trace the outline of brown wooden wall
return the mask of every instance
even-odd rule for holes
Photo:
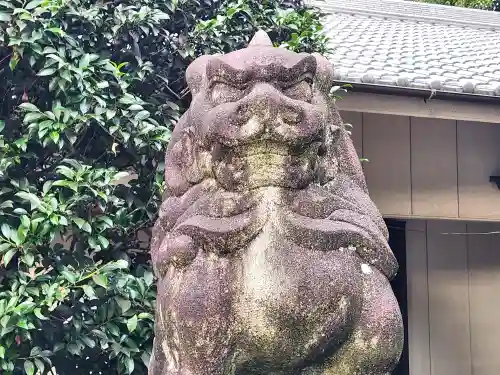
[[[489,175],[500,174],[500,124],[495,124],[366,113],[341,111],[344,121],[353,125],[352,138],[359,155],[370,160],[363,165],[371,197],[385,217],[401,217],[488,220],[500,220],[500,190],[493,184],[489,182]]]
[[[410,375],[498,375],[500,371],[500,294],[500,223],[494,223],[436,220],[408,220],[406,227],[406,233],[408,316]],[[499,232],[492,234],[483,233]]]

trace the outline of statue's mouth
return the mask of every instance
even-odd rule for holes
[[[281,142],[266,140],[259,140],[259,141],[243,143],[226,150],[228,151],[241,156],[250,156],[258,154],[272,154],[291,157],[295,156],[299,157],[307,153],[309,154],[316,152],[319,146],[319,142],[305,142],[297,144],[290,144]]]
[[[270,141],[261,140],[257,142],[243,143],[230,147],[220,145],[214,151],[212,157],[215,177],[227,190],[240,190],[251,189],[266,186],[276,186],[288,188],[302,188],[306,186],[312,181],[316,168],[319,146],[319,142],[311,142],[306,144],[294,145]]]

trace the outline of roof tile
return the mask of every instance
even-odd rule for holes
[[[439,90],[500,96],[500,12],[492,12],[444,6],[401,0],[316,0],[311,3],[329,13],[324,22],[334,50],[332,57],[336,79],[351,82],[361,82],[405,87],[424,88],[432,88]]]

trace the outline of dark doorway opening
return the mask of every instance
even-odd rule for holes
[[[402,355],[399,363],[391,375],[409,375],[408,341],[408,319],[407,296],[407,285],[406,262],[406,242],[405,229],[406,221],[391,219],[386,219],[385,221],[389,231],[389,244],[399,264],[399,270],[397,276],[392,280],[391,284],[395,295],[399,303],[404,323],[404,345]]]

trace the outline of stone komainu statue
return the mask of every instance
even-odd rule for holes
[[[389,282],[397,270],[397,263],[387,241],[388,233],[381,215],[369,197],[360,163],[349,136],[329,95],[333,82],[333,67],[320,55],[297,53],[273,47],[265,32],[258,32],[247,48],[221,56],[201,56],[187,68],[187,81],[192,93],[192,104],[176,126],[166,154],[166,173],[167,195],[155,225],[151,248],[152,261],[158,279],[158,291],[155,341],[149,375],[389,375],[399,359],[403,344],[403,331],[401,313]]]

